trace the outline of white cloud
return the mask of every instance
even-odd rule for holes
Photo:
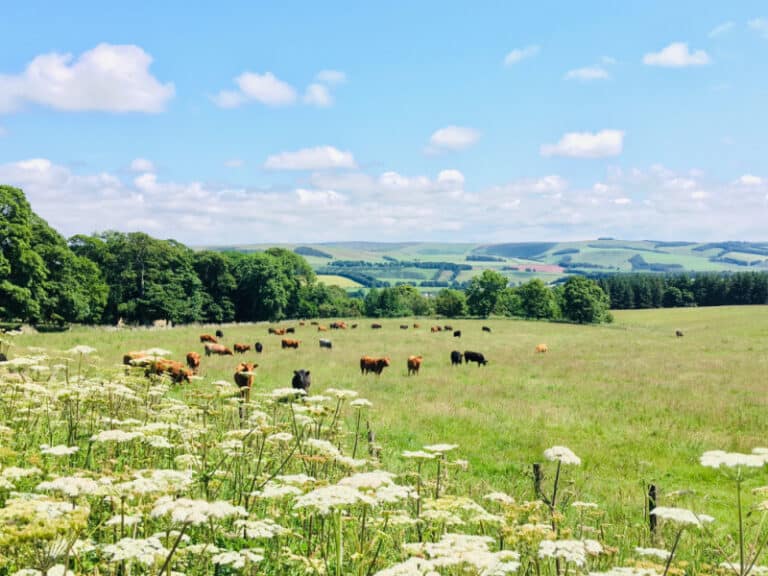
[[[295,191],[300,205],[309,205],[321,207],[332,206],[336,206],[344,202],[345,200],[344,196],[333,190],[320,190],[298,189]]]
[[[529,45],[525,47],[513,49],[505,56],[504,63],[507,66],[516,64],[525,59],[533,57],[539,53],[540,49],[539,45]]]
[[[675,42],[670,44],[657,53],[646,53],[643,58],[643,63],[650,66],[670,67],[676,68],[707,65],[710,61],[708,54],[702,50],[697,50],[690,53],[687,43]]]
[[[321,146],[312,148],[307,148],[296,151],[270,155],[264,163],[264,167],[269,170],[321,170],[337,168],[355,168],[356,164],[352,153],[348,151],[343,151],[331,146]]]
[[[328,85],[335,85],[345,83],[347,79],[347,75],[342,71],[326,69],[328,70],[321,70],[315,77],[316,81]]]
[[[245,162],[241,159],[237,158],[231,158],[233,159],[229,159],[224,162],[225,167],[232,168],[239,168],[243,166]]]
[[[711,38],[715,38],[723,35],[730,31],[734,27],[735,23],[732,21],[726,21],[719,24],[710,31],[708,35]]]
[[[480,139],[480,132],[472,128],[451,125],[444,128],[439,129],[431,135],[429,144],[426,151],[430,153],[436,153],[449,150],[459,150],[467,148],[475,144]]]
[[[155,113],[163,111],[167,103],[174,95],[175,89],[172,83],[161,83],[148,71],[153,59],[140,47],[133,45],[114,45],[103,43],[83,53],[76,60],[72,54],[50,53],[35,57],[20,75],[0,75],[0,114],[13,112],[30,103],[68,111],[140,112]]]
[[[261,74],[250,72],[244,72],[234,79],[240,91],[222,90],[211,99],[220,107],[225,108],[234,108],[251,101],[259,102],[268,106],[286,106],[295,103],[297,97],[296,90],[289,84],[279,79],[271,71]]]
[[[305,92],[303,99],[305,103],[319,107],[330,107],[333,103],[333,98],[327,86],[317,83],[313,83],[308,86]]]
[[[598,66],[590,66],[571,70],[566,73],[565,78],[568,79],[574,79],[583,81],[600,80],[609,78],[608,72],[605,68]]]
[[[762,185],[765,181],[763,178],[751,174],[743,174],[737,181],[737,183],[746,186],[758,186]]]
[[[595,133],[587,132],[573,132],[564,134],[556,144],[546,144],[541,147],[540,151],[543,156],[562,156],[584,158],[596,158],[620,155],[623,148],[624,132],[619,130],[603,130]]]
[[[768,19],[764,18],[756,18],[748,21],[748,27],[753,30],[768,38]]]
[[[145,158],[140,157],[133,160],[130,165],[130,170],[134,172],[155,172],[156,168],[153,162]]]

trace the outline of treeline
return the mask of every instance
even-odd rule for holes
[[[768,272],[737,272],[735,273],[707,273],[663,275],[655,274],[618,274],[599,278],[598,282],[610,299],[612,309],[630,309],[671,307],[764,304],[768,303]]]

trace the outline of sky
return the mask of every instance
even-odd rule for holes
[[[194,245],[325,242],[346,240],[472,242],[565,241],[602,237],[696,241],[768,239],[768,5],[760,1],[721,2],[677,1],[508,2],[504,1],[270,2],[50,2],[27,0],[4,7],[0,40],[0,183],[22,187],[34,210],[65,236],[113,230],[140,231]]]

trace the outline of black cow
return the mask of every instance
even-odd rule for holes
[[[453,333],[453,337],[458,337],[460,338],[462,334],[461,335],[461,330],[455,330]]]
[[[443,328],[443,330],[448,331],[452,331],[453,329],[454,328],[450,325],[444,325]]]
[[[459,351],[452,351],[450,355],[451,359],[451,363],[453,366],[457,365],[461,365],[463,356],[461,352]]]
[[[302,389],[307,391],[311,385],[310,371],[302,369],[300,370],[295,370],[294,375],[292,379],[292,388],[297,389]]]
[[[491,328],[487,326],[482,326],[482,331],[490,333],[491,332]]]
[[[256,342],[254,346],[255,351],[258,353],[262,353],[263,349],[263,347],[262,343],[258,342]]]
[[[218,338],[223,338],[224,336],[223,331],[219,329],[215,331],[215,336]]]
[[[477,362],[478,367],[486,364],[489,362],[483,357],[485,356],[481,353],[470,351],[464,351],[464,357],[465,363],[473,362]]]
[[[682,331],[680,330],[676,330],[676,337],[683,337],[684,335]]]
[[[7,357],[4,353],[0,353],[0,362],[5,362],[7,361]]]
[[[286,333],[291,333],[291,334],[295,333],[295,328],[293,327],[290,327],[286,328]]]
[[[378,323],[372,323],[371,326],[372,329],[381,329],[382,327],[382,325]]]
[[[410,327],[407,324],[405,325],[399,325],[400,329],[405,330],[406,330]]]
[[[328,339],[321,339],[320,338],[319,343],[320,348],[323,348],[332,349],[332,341]]]

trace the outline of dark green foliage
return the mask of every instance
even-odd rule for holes
[[[435,298],[434,305],[436,313],[448,317],[466,316],[468,310],[465,293],[461,291],[446,288],[439,291]]]
[[[293,252],[299,255],[304,256],[311,256],[332,259],[333,257],[332,255],[326,252],[319,250],[315,248],[304,246],[299,246],[294,249]]]
[[[496,308],[503,290],[507,287],[508,281],[506,277],[500,273],[492,270],[484,270],[481,275],[472,278],[466,291],[467,297],[467,303],[470,314],[478,316],[486,317],[493,312]]]
[[[365,297],[363,310],[366,316],[373,317],[394,317],[426,315],[432,312],[430,304],[413,286],[407,285],[379,289],[371,289]]]
[[[197,275],[201,282],[204,291],[202,297],[202,321],[214,323],[232,322],[235,317],[235,311],[234,298],[237,287],[237,282],[232,272],[234,265],[234,259],[222,253],[210,251],[201,251],[193,254],[193,266]]]
[[[466,261],[493,262],[505,262],[506,260],[505,258],[496,256],[489,255],[475,254],[471,254],[465,257]]]
[[[541,279],[533,279],[515,289],[520,299],[520,306],[523,317],[539,319],[550,319],[557,317],[557,308],[552,290],[547,287]]]
[[[597,323],[606,320],[610,304],[608,297],[595,281],[581,276],[572,276],[562,285],[562,313],[564,318],[579,323]]]

